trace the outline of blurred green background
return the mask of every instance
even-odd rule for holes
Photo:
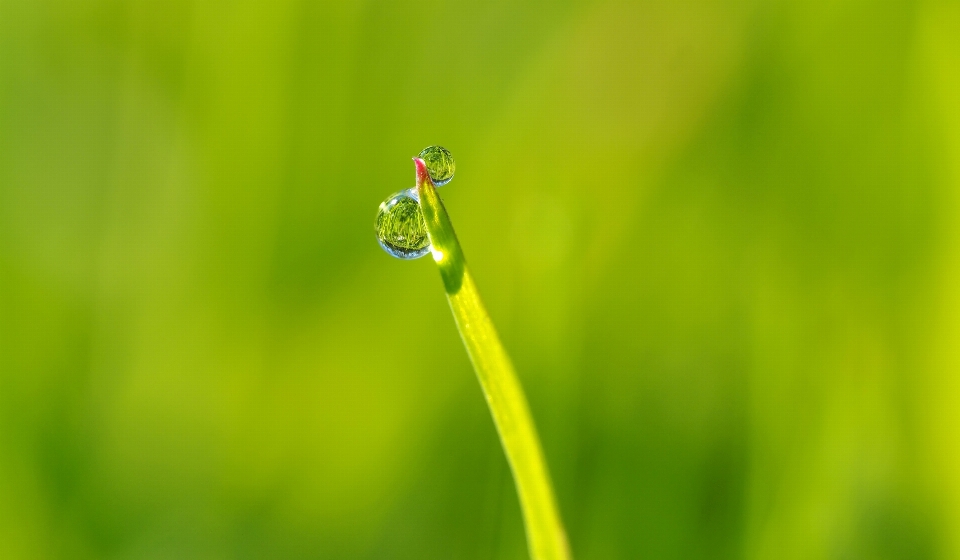
[[[457,178],[441,190],[482,293],[528,391],[575,556],[580,559],[960,559],[960,5],[955,1],[698,1],[419,2],[0,0],[0,558],[126,558],[522,559],[527,555],[516,497],[501,449],[430,259],[406,262],[387,257],[374,240],[373,221],[380,200],[414,184],[412,157],[429,144],[443,144],[457,157]]]

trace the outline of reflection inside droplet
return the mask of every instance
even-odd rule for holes
[[[424,219],[419,204],[415,196],[415,189],[409,189],[392,195],[380,205],[375,224],[376,234],[381,247],[392,256],[402,259],[415,259],[423,256],[431,249]]]
[[[435,186],[441,186],[447,183],[453,178],[455,171],[455,162],[450,152],[446,149],[440,146],[429,146],[420,152],[419,157],[424,160],[429,174]]]

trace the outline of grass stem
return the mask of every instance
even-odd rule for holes
[[[431,243],[433,256],[438,265],[453,315],[491,412],[515,481],[526,530],[529,550],[532,560],[569,560],[571,556],[551,485],[546,463],[524,392],[509,358],[484,307],[469,271],[448,215],[422,160],[414,158],[417,169],[417,189]]]

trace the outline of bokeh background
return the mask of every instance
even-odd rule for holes
[[[407,262],[392,259],[377,246],[372,224],[380,200],[414,184],[413,156],[430,143],[446,145],[458,160],[457,178],[441,190],[482,293],[528,391],[575,556],[580,559],[960,559],[960,4],[951,0],[726,1],[677,0],[513,2],[0,0],[0,557],[7,559],[315,558],[334,559],[522,559],[527,552],[510,473],[430,259]]]

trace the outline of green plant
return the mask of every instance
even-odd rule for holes
[[[422,215],[411,218],[409,231],[418,232],[424,225],[429,236],[429,250],[438,266],[453,315],[491,412],[515,481],[524,521],[530,555],[535,560],[566,560],[570,558],[569,548],[552,489],[544,456],[521,384],[477,291],[449,217],[438,194],[427,163],[419,157],[414,159],[416,170],[416,192],[405,195],[419,198]],[[410,258],[389,250],[378,228],[378,235],[384,248],[396,256]],[[443,170],[447,182],[452,176],[452,157],[448,174]],[[386,210],[382,204],[378,224]],[[385,205],[398,196],[394,195]],[[421,155],[428,153],[429,147]]]

